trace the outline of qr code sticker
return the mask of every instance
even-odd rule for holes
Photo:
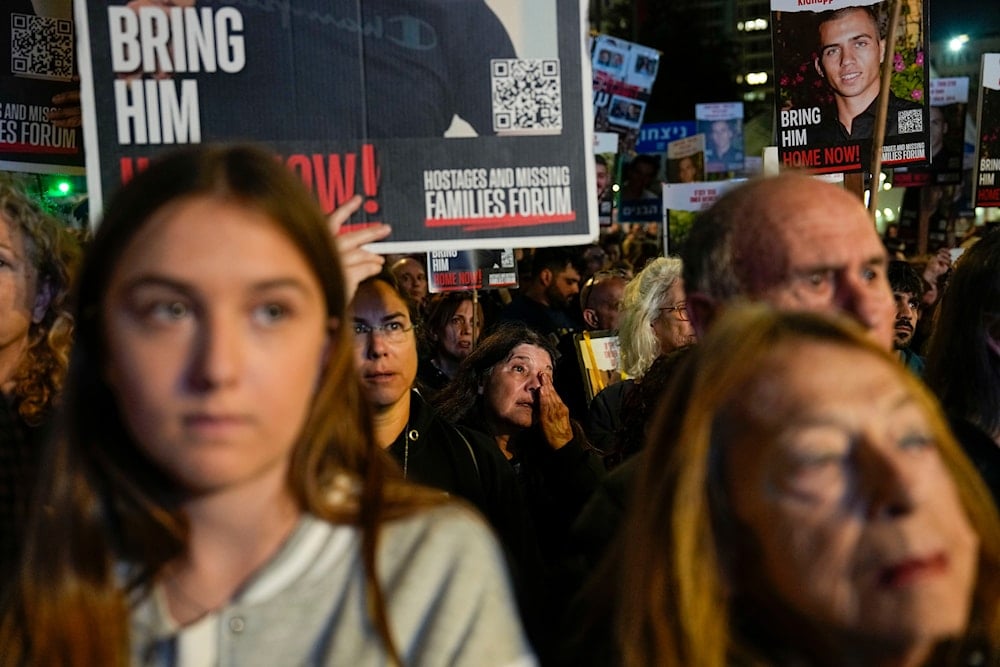
[[[11,13],[11,64],[12,74],[23,77],[63,81],[71,81],[73,74],[73,22],[66,19]]]
[[[907,110],[898,112],[898,132],[901,134],[906,133],[923,132],[923,113],[921,109]]]
[[[558,59],[493,59],[491,63],[492,113],[494,131],[501,134],[527,133],[534,134],[558,134],[562,128],[561,78]]]

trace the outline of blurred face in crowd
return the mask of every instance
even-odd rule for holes
[[[417,304],[423,304],[428,294],[428,286],[426,272],[419,262],[411,258],[405,258],[398,261],[393,265],[392,272],[403,292]]]
[[[468,356],[479,337],[482,327],[482,320],[481,316],[476,320],[474,328],[473,315],[474,311],[472,301],[467,299],[461,301],[456,310],[438,334],[438,353],[448,357],[454,361],[460,361]]]
[[[891,349],[895,317],[895,308],[888,282],[886,252],[864,207],[859,200],[843,190],[817,181],[798,180],[772,183],[773,190],[768,192],[770,212],[753,232],[757,239],[746,238],[742,242],[758,246],[745,261],[744,276],[752,298],[766,302],[780,309],[840,312],[850,316],[868,329],[872,338],[887,349]],[[761,243],[762,234],[767,240]]]
[[[354,336],[356,369],[359,376],[365,397],[376,410],[389,408],[404,400],[409,401],[409,391],[416,377],[418,359],[415,334],[406,303],[392,287],[380,280],[372,280],[359,286],[350,307],[351,323],[355,331]]]
[[[545,288],[545,295],[549,305],[561,309],[569,306],[573,296],[579,293],[581,277],[578,271],[573,266],[569,264],[560,271],[555,271],[547,269],[543,271],[543,280],[546,281]]]
[[[686,312],[685,305],[685,297],[682,280],[678,278],[672,283],[659,307],[658,315],[651,323],[656,338],[660,346],[660,354],[664,355],[680,347],[694,342],[695,334]]]
[[[265,213],[224,199],[196,195],[164,206],[128,243],[109,282],[103,315],[108,359],[106,376],[126,425],[141,450],[187,492],[196,495],[270,479],[276,487],[285,485],[289,456],[305,422],[328,346],[331,327],[320,282],[298,249]]]
[[[951,258],[949,249],[943,248],[937,251],[929,260],[923,272],[924,286],[925,290],[921,301],[928,306],[934,305],[938,299],[939,295],[938,284],[944,274],[948,272],[951,266]],[[933,188],[923,188],[922,190],[929,190]]]
[[[498,431],[504,432],[529,428],[533,422],[536,409],[541,374],[546,373],[551,378],[553,371],[553,363],[548,351],[530,344],[522,344],[513,348],[505,360],[494,366],[480,391],[483,395],[489,417]]]
[[[584,269],[588,277],[593,275],[599,271],[603,270],[607,264],[607,255],[602,247],[594,245],[587,248],[583,254]]]
[[[893,347],[898,350],[907,348],[912,340],[920,314],[921,298],[909,292],[893,291],[893,296],[896,307],[896,317],[894,329]]]
[[[603,245],[608,263],[613,266],[622,259],[621,246],[617,243],[610,243],[604,246]]]
[[[0,214],[0,390],[12,375],[28,347],[30,326],[43,319],[49,298],[39,290],[37,271],[31,260],[29,243],[20,229]]]
[[[586,296],[586,302],[582,304],[584,321],[594,330],[617,329],[619,325],[622,298],[627,281],[624,277],[618,275],[596,274],[593,279],[594,283]]]
[[[910,658],[924,658],[931,645],[965,630],[976,571],[978,540],[960,503],[955,484],[939,453],[937,436],[928,417],[927,406],[900,376],[906,370],[867,351],[827,342],[811,341],[780,346],[749,387],[741,388],[727,412],[740,424],[726,450],[726,479],[732,510],[755,542],[742,557],[757,562],[759,578],[747,588],[803,620],[819,639],[855,657],[858,665],[865,650],[897,652]]]
[[[847,98],[860,97],[866,100],[874,99],[880,89],[880,64],[884,55],[884,43],[879,37],[879,29],[871,15],[864,8],[856,8],[841,14],[836,18],[823,22],[819,27],[820,54],[816,62],[817,69],[838,96]]]

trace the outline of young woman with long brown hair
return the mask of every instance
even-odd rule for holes
[[[345,283],[324,217],[299,181],[269,154],[247,147],[209,147],[177,153],[154,163],[115,195],[93,241],[80,278],[77,338],[66,388],[66,410],[48,456],[15,596],[7,606],[0,633],[4,664],[168,665],[197,664],[508,664],[531,661],[506,583],[501,556],[487,528],[464,509],[401,480],[399,472],[374,443],[369,413],[352,370],[352,328],[345,324]]]

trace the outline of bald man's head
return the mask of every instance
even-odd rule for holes
[[[886,276],[886,253],[862,202],[843,189],[802,174],[790,173],[752,181],[725,194],[694,223],[683,254],[685,284],[693,323],[700,336],[722,306],[737,300],[763,301],[784,309],[839,312],[849,315],[867,328],[878,342],[888,348],[892,343],[894,307]]]

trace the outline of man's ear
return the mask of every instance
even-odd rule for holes
[[[582,311],[583,318],[587,325],[593,329],[598,329],[598,321],[596,313],[593,309],[587,308]]]
[[[819,56],[814,59],[814,66],[817,72],[820,77],[825,79],[825,73],[822,67]]]
[[[881,64],[884,60],[885,54],[885,42],[884,38],[879,40],[880,56],[880,62]]]
[[[703,337],[720,309],[714,298],[702,293],[693,292],[686,295],[686,310],[693,329],[698,338]]]
[[[36,324],[40,323],[44,318],[47,311],[52,302],[55,290],[50,280],[43,280],[39,282],[32,310],[32,322]]]
[[[551,284],[553,277],[553,273],[551,269],[546,268],[541,270],[538,275],[539,279],[542,286],[547,287]]]

